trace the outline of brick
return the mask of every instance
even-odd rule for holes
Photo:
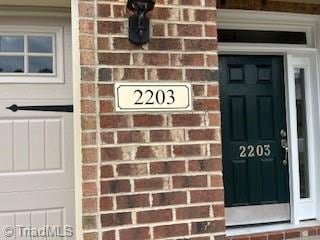
[[[125,5],[113,5],[113,10],[115,19],[116,18],[126,18],[130,16],[132,14],[131,11],[128,11]]]
[[[150,163],[150,173],[153,174],[172,174],[181,173],[185,172],[185,162],[183,161],[167,161],[163,162],[154,162]]]
[[[217,37],[217,29],[215,25],[206,25],[205,28],[205,33],[206,37]]]
[[[196,99],[198,100],[194,100],[193,105],[194,110],[205,111],[220,111],[220,101],[217,99]]]
[[[219,232],[224,232],[225,230],[225,224],[224,220],[216,220],[214,221],[209,221],[197,222],[193,222],[191,226],[191,233],[194,234],[212,233]]]
[[[205,187],[208,185],[207,180],[207,176],[205,175],[201,176],[173,176],[173,187],[176,188],[190,188]]]
[[[91,100],[81,100],[81,113],[95,113],[96,109],[96,102]]]
[[[137,214],[137,223],[156,223],[166,221],[171,221],[173,216],[172,214],[172,210],[170,209],[166,209],[162,210],[155,210],[139,212]]]
[[[191,36],[193,37],[198,36],[198,37],[202,36],[202,27],[201,25],[189,24],[181,24],[177,25],[177,30],[179,38],[181,36]]]
[[[185,207],[176,209],[176,218],[179,219],[191,219],[202,218],[206,218],[210,217],[210,207],[208,206],[198,206],[196,207]]]
[[[98,234],[94,232],[90,232],[92,233],[84,233],[83,236],[83,240],[98,240]]]
[[[101,143],[104,144],[113,144],[114,142],[114,133],[112,132],[102,132],[100,133]]]
[[[134,180],[135,191],[137,192],[141,191],[145,191],[160,190],[164,189],[166,184],[167,179],[159,177],[157,178],[152,178],[138,179]]]
[[[204,55],[202,54],[172,54],[171,57],[171,61],[173,66],[203,66],[204,64]]]
[[[151,80],[168,80],[166,81],[173,80],[177,80],[175,81],[181,80],[183,79],[182,70],[180,69],[167,69],[169,68],[157,69],[153,68],[148,70],[148,79]]]
[[[217,81],[218,79],[218,73],[216,70],[202,69],[186,69],[186,79],[190,81]]]
[[[109,147],[107,148],[102,148],[101,151],[101,160],[103,161],[107,161],[122,160],[123,158],[123,153],[122,148],[118,147]]]
[[[94,8],[92,3],[79,3],[79,17],[93,17],[94,13]]]
[[[145,70],[142,68],[118,68],[114,69],[114,73],[113,76],[115,81],[126,80],[144,80],[145,78]]]
[[[137,149],[136,155],[136,159],[142,159],[155,158],[159,159],[160,158],[165,158],[169,157],[171,153],[171,149],[170,146],[164,146],[158,145],[160,146],[139,146]]]
[[[80,34],[83,33],[92,34],[94,31],[94,22],[91,20],[84,20],[80,19],[79,22],[79,28]]]
[[[112,65],[129,65],[130,63],[130,54],[128,53],[99,53],[98,56],[99,64]]]
[[[95,85],[93,84],[81,84],[81,97],[84,98],[91,98],[95,97]]]
[[[134,115],[133,118],[133,122],[135,127],[147,127],[164,126],[165,124],[165,120],[164,116],[154,115],[140,114],[138,115]]]
[[[96,217],[94,216],[83,216],[82,219],[82,228],[85,230],[91,229],[95,229],[97,226],[96,221]]]
[[[213,158],[215,159],[201,160],[193,160],[189,161],[189,171],[193,172],[194,171],[222,171],[222,160],[218,158]]]
[[[112,79],[112,70],[108,68],[102,68],[100,69],[99,70],[99,78],[98,76],[99,81],[111,81]]]
[[[110,5],[108,4],[99,4],[98,3],[97,8],[98,17],[110,17],[110,13],[111,13],[110,9]]]
[[[148,49],[151,50],[156,50],[163,51],[174,50],[172,51],[182,50],[182,43],[180,39],[172,38],[167,39],[159,38],[161,39],[154,38],[149,42],[148,47]]]
[[[115,231],[113,230],[110,231],[102,232],[102,240],[114,240],[116,239],[115,235]]]
[[[116,200],[117,202],[117,209],[137,208],[144,207],[149,207],[150,205],[149,198],[149,194],[139,194],[137,195],[133,195],[117,196]]]
[[[179,145],[173,146],[173,152],[176,157],[185,156],[187,157],[192,156],[201,156],[202,154],[202,145],[199,145],[192,144],[188,145]]]
[[[170,65],[169,64],[169,55],[166,53],[146,53],[142,54],[138,53],[134,53],[133,56],[133,60],[134,64],[139,65],[158,66]]]
[[[122,164],[117,166],[118,177],[119,176],[138,176],[147,175],[148,173],[148,167],[146,163],[141,163],[137,164]]]
[[[284,234],[282,233],[272,233],[268,235],[268,240],[283,240],[284,238]]]
[[[122,225],[131,224],[132,222],[131,213],[113,213],[109,214],[102,214],[101,217],[101,223],[102,227],[118,226]]]
[[[141,47],[142,46],[131,43],[127,37],[124,38],[120,37],[114,37],[112,42],[113,46],[114,49],[119,50],[141,50]]]
[[[98,33],[101,34],[120,34],[124,33],[124,29],[125,29],[123,21],[99,21],[97,24]]]
[[[204,85],[192,85],[192,89],[194,96],[198,97],[200,96],[204,96],[205,94],[205,89]]]
[[[131,190],[131,186],[129,180],[113,180],[109,181],[101,181],[101,193],[104,194],[109,193],[113,193],[130,192]]]
[[[268,236],[266,235],[253,235],[253,237],[252,235],[250,239],[253,240],[268,240]]]
[[[139,228],[132,228],[120,230],[120,239],[123,240],[143,239],[150,239],[150,229],[147,227],[141,227]]]
[[[221,175],[214,175],[209,178],[211,178],[210,182],[211,180],[211,187],[223,187],[223,179]]]
[[[93,213],[97,212],[97,199],[95,198],[87,198],[82,200],[82,210],[83,214]]]
[[[99,96],[102,97],[113,97],[114,95],[113,84],[99,84],[98,87]]]
[[[196,9],[194,12],[195,20],[198,21],[211,22],[215,22],[216,20],[216,11],[210,10]]]
[[[82,35],[78,38],[80,38],[80,49],[84,49],[93,50],[95,49],[94,37],[92,36]]]
[[[96,144],[96,132],[83,132],[82,135],[82,144],[83,146],[94,145]]]
[[[100,209],[101,211],[105,211],[112,210],[113,208],[113,201],[112,197],[101,197],[100,200]]]
[[[218,204],[220,205],[213,205],[213,213],[215,217],[224,217],[225,215],[225,206],[222,204]]]
[[[112,165],[104,165],[102,166],[101,167],[101,178],[110,178],[114,177],[113,169]]]
[[[217,44],[216,40],[212,39],[187,39],[183,42],[185,43],[185,48],[186,50],[199,51],[216,51],[217,47]]]
[[[222,152],[220,151],[222,151],[221,146],[221,144],[210,144],[210,151],[212,156],[221,156]]]
[[[206,64],[208,67],[217,67],[218,65],[218,56],[216,55],[207,55],[205,56]]]
[[[98,50],[111,50],[112,48],[111,43],[111,41],[112,43],[111,38],[107,37],[98,37],[97,40],[97,46]]]
[[[217,138],[217,130],[215,129],[201,129],[199,130],[189,130],[188,133],[189,138],[191,141],[208,140],[220,140],[218,139]]]
[[[219,95],[219,86],[217,85],[208,85],[207,88],[207,95],[211,97],[218,97]]]
[[[172,116],[172,125],[175,126],[201,126],[202,124],[202,120],[201,115],[195,114],[175,114],[173,115]]]
[[[82,178],[84,181],[89,180],[95,180],[97,176],[97,166],[93,166],[89,165],[91,166],[82,166]]]
[[[221,122],[221,118],[220,113],[211,113],[208,115],[209,121],[210,126],[220,126]]]
[[[118,143],[139,143],[146,142],[146,138],[147,134],[145,131],[120,131],[116,133],[118,134],[117,135]]]
[[[286,231],[285,234],[285,238],[291,238],[300,237],[300,233],[301,235],[300,231],[296,230],[289,230],[291,231]]]
[[[109,115],[105,116],[101,116],[100,119],[100,124],[102,128],[107,128],[105,129],[114,128],[125,128],[129,127],[129,117],[124,115]]]
[[[94,81],[95,79],[95,69],[90,67],[81,67],[81,80],[84,81]]]
[[[186,204],[187,202],[187,197],[186,192],[169,192],[167,193],[160,193],[152,194],[153,202],[153,206],[164,206],[171,205]]]
[[[99,102],[100,106],[100,113],[108,113],[113,112],[114,108],[113,103],[113,101],[109,100],[102,100]]]
[[[94,65],[95,63],[95,53],[92,51],[81,51],[80,54],[80,64],[85,65]]]
[[[82,186],[83,196],[87,197],[88,196],[96,196],[97,194],[97,188],[96,183],[91,183],[91,182],[89,183],[83,183]]]
[[[188,235],[188,225],[186,224],[171,224],[173,225],[158,226],[154,227],[154,235],[155,239],[162,239],[171,237]]]
[[[92,163],[97,162],[97,149],[93,148],[85,148],[87,149],[82,149],[82,162],[85,163]]]
[[[191,196],[191,203],[209,202],[222,201],[224,200],[224,194],[223,190],[219,190],[221,189],[217,190],[195,190],[190,192]]]
[[[152,36],[165,36],[165,28],[164,24],[152,24]]]
[[[184,130],[151,130],[150,133],[150,141],[153,142],[172,142],[170,141],[180,142],[185,140],[184,135]]]

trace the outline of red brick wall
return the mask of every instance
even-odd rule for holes
[[[128,16],[132,14],[126,10],[124,1],[108,1],[89,0],[79,1],[80,27],[82,111],[83,177],[83,227],[85,240],[120,240],[169,239],[215,240],[224,239],[224,217],[221,150],[219,96],[217,77],[216,11],[215,0],[157,0],[157,5],[150,15],[152,25],[150,43],[142,46],[136,46],[129,43],[127,38]],[[194,111],[179,113],[116,113],[114,109],[113,83],[119,81],[169,81],[167,80],[192,82]]]

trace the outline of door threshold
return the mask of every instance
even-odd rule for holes
[[[227,237],[231,237],[243,235],[247,235],[258,234],[268,232],[282,231],[287,230],[300,228],[311,227],[319,227],[320,223],[318,220],[310,220],[306,221],[303,221],[296,225],[291,223],[276,223],[260,225],[250,226],[237,227],[235,228],[231,227],[227,227],[226,231],[226,235]]]

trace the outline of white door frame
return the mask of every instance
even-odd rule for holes
[[[260,55],[280,55],[284,56],[287,113],[288,139],[290,147],[289,155],[291,163],[289,169],[291,219],[291,223],[296,225],[300,223],[300,220],[311,219],[320,219],[320,204],[317,200],[320,196],[319,190],[320,185],[316,183],[320,181],[319,177],[315,173],[320,171],[320,159],[315,159],[320,153],[320,149],[316,147],[316,143],[319,142],[320,136],[319,121],[320,117],[319,113],[320,93],[319,89],[318,56],[319,58],[318,45],[319,40],[317,37],[318,28],[317,27],[320,20],[319,16],[298,14],[237,10],[218,10],[218,15],[217,22],[218,28],[225,29],[235,29],[256,30],[301,31],[306,32],[308,44],[304,45],[268,44],[218,43],[218,50],[219,54]],[[297,139],[295,90],[294,79],[294,67],[302,66],[305,70],[307,113],[309,162],[310,184],[310,199],[300,199],[300,190]]]

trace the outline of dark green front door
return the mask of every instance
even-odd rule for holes
[[[281,130],[286,131],[285,98],[283,63],[283,56],[238,56],[224,55],[219,57],[222,124],[223,154],[223,167],[225,190],[225,203],[227,208],[232,207],[273,204],[289,203],[288,166],[283,162],[285,158],[285,151],[281,146]]]

